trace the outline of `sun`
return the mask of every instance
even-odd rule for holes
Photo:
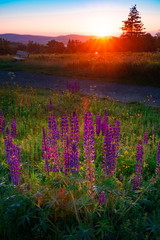
[[[105,27],[101,26],[97,27],[96,28],[94,31],[96,36],[100,37],[104,37],[109,35],[109,33]]]

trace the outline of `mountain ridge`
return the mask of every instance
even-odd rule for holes
[[[65,46],[68,42],[70,40],[78,40],[82,42],[84,42],[90,39],[90,38],[94,38],[95,36],[80,35],[76,34],[60,35],[55,37],[49,36],[34,35],[24,34],[4,33],[6,34],[0,34],[0,38],[2,38],[9,41],[14,42],[22,43],[23,44],[27,44],[29,40],[40,44],[47,44],[48,41],[55,40],[59,42],[63,42]]]

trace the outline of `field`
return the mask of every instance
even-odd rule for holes
[[[110,239],[160,239],[160,179],[159,175],[160,167],[160,113],[159,108],[147,107],[142,104],[128,103],[124,104],[93,96],[87,96],[75,91],[56,91],[17,87],[9,85],[0,86],[0,160],[0,239],[66,239],[93,240]],[[31,60],[32,66],[40,65],[42,56],[36,56],[23,63],[11,63],[9,59],[4,60],[0,63],[16,64],[17,68],[21,65],[27,70]],[[46,70],[51,71],[52,64],[47,62]],[[61,63],[64,59],[54,55],[53,59],[58,58]],[[50,56],[42,57],[42,62]],[[71,68],[77,64],[73,62]]]
[[[84,54],[66,54],[34,55],[30,55],[29,59],[25,61],[19,62],[14,62],[11,56],[0,56],[0,69],[11,71],[22,71],[27,72],[40,73],[78,78],[94,79],[98,81],[116,82],[120,83],[138,85],[147,85],[151,86],[160,87],[160,53],[130,53],[108,53],[104,54],[100,53]]]

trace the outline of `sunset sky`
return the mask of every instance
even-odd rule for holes
[[[122,33],[120,29],[123,20],[127,20],[130,8],[137,3],[137,8],[142,18],[146,32],[150,32],[154,35],[160,28],[160,0],[139,0],[135,1],[127,0],[61,0],[26,0],[28,1],[20,0],[0,0],[0,33],[12,33],[27,34],[40,35],[55,36],[69,34],[101,35],[107,35],[118,36]]]

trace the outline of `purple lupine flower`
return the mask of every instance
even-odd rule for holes
[[[71,125],[70,140],[70,146],[71,150],[70,159],[70,167],[71,172],[78,172],[79,170],[79,155],[78,151],[79,141],[79,125],[77,116],[75,110],[72,115],[71,121]]]
[[[67,134],[65,142],[64,155],[64,167],[65,175],[67,175],[70,171],[70,142],[69,137]]]
[[[138,175],[136,175],[133,181],[133,190],[138,190],[141,183],[141,177]]]
[[[11,179],[13,185],[18,185],[20,182],[20,166],[21,162],[20,155],[20,151],[19,147],[14,145],[13,143],[11,134],[9,133],[9,129],[7,126],[5,140],[6,151],[6,155],[7,161],[9,164],[10,169]]]
[[[159,142],[157,151],[156,164],[156,174],[159,174],[160,172],[160,142]]]
[[[45,171],[48,172],[48,175],[50,170],[51,170],[49,161],[50,159],[50,150],[47,137],[46,133],[45,128],[46,127],[42,126],[42,144],[43,158],[45,161]]]
[[[51,98],[49,100],[49,111],[53,111],[53,104]]]
[[[142,142],[140,139],[137,146],[137,157],[136,161],[135,170],[136,176],[133,183],[133,190],[139,189],[139,187],[141,183],[142,174],[143,160],[143,149]]]
[[[101,127],[101,117],[100,113],[97,113],[96,120],[96,135],[99,136],[100,135]]]
[[[68,117],[65,115],[62,116],[61,125],[61,142],[63,147],[64,147],[66,139],[66,137],[69,132],[69,128]]]
[[[148,130],[146,128],[144,135],[144,143],[147,144],[148,142]]]
[[[12,137],[9,131],[9,129],[10,128],[6,127],[6,134],[5,139],[6,153],[7,162],[9,163],[12,153],[13,147],[13,142]]]
[[[59,155],[57,140],[57,139],[59,136],[59,132],[57,126],[56,120],[54,116],[55,115],[51,115],[49,118],[49,123],[48,121],[49,129],[49,142],[50,154],[52,165],[52,171],[57,172],[61,170],[62,168],[60,164]]]
[[[16,156],[13,154],[11,157],[9,165],[10,165],[10,171],[12,183],[14,185],[18,185],[20,182],[20,166]]]
[[[106,127],[108,123],[108,119],[107,110],[105,110],[105,113],[102,121],[101,124],[102,136],[105,136],[106,128]]]
[[[100,197],[99,195],[98,203],[102,205],[106,202],[105,196],[103,191],[102,193],[101,191]]]
[[[20,149],[18,145],[15,145],[14,151],[15,155],[16,156],[19,163],[20,165],[21,161],[21,154]]]
[[[94,138],[94,133],[95,135],[93,123],[92,116],[90,112],[91,111],[89,111],[85,113],[84,131],[84,141],[83,146],[84,152],[84,156],[86,171],[86,178],[88,179],[89,183],[89,190],[93,191],[93,182],[95,181],[95,177],[94,168],[95,170],[94,161],[95,155]]]
[[[11,127],[11,134],[13,138],[16,138],[17,132],[17,127],[16,122],[14,117],[12,118]]]
[[[0,134],[4,134],[5,126],[5,119],[3,114],[1,110],[0,111]]]
[[[52,115],[50,116],[49,117],[48,125],[49,129],[49,133],[50,137],[53,137],[54,135],[54,138],[59,139],[59,131],[57,125],[56,119],[55,119],[54,115]]]
[[[120,133],[120,121],[116,120],[118,121],[114,121],[113,128],[113,136],[116,150],[116,154],[118,155],[119,149]]]
[[[113,130],[111,125],[107,125],[106,128],[106,132],[104,142],[103,154],[103,158],[102,171],[103,173],[109,176],[114,174],[116,167],[116,149],[115,144],[113,140]]]

